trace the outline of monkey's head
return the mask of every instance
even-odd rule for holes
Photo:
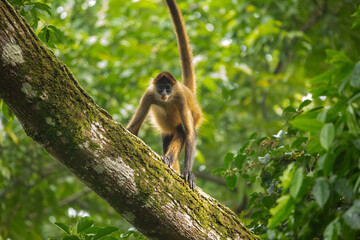
[[[153,81],[153,82],[155,85],[157,94],[162,101],[167,101],[171,95],[174,86],[177,82],[173,76],[170,73],[166,72],[161,72]]]

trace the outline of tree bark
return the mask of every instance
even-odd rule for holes
[[[7,1],[1,0],[0,5],[0,96],[17,117],[28,135],[36,141],[109,204],[121,215],[146,236],[152,239],[255,239],[259,238],[245,227],[233,212],[206,194],[199,187],[193,192],[178,175],[164,164],[161,157],[144,144],[144,142],[130,133],[120,124],[114,121],[109,114],[98,106],[80,86],[68,68],[49,50],[42,44],[32,30]]]

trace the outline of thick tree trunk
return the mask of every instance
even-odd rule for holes
[[[161,161],[161,157],[150,149],[138,138],[132,135],[118,123],[114,121],[108,113],[97,106],[81,87],[67,67],[54,56],[39,40],[31,29],[6,0],[1,0],[0,5],[0,96],[18,118],[27,134],[39,143],[52,155],[73,172],[76,176],[105,200],[118,212],[145,235],[152,239],[256,239],[257,237],[243,225],[233,212],[197,188],[196,191],[191,191],[181,178]]]

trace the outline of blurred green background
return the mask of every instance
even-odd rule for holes
[[[332,48],[343,52],[353,59],[358,59],[360,51],[360,31],[350,31],[354,20],[351,16],[357,9],[358,0],[291,0],[277,1],[273,0],[253,1],[231,0],[178,0],[178,4],[183,14],[194,55],[195,68],[198,84],[198,99],[202,107],[206,120],[198,132],[196,158],[194,166],[198,186],[237,213],[246,208],[249,196],[258,186],[249,184],[240,179],[236,189],[231,191],[226,187],[224,178],[212,175],[212,171],[223,166],[223,159],[226,153],[238,149],[253,132],[258,132],[258,136],[275,135],[283,125],[282,112],[288,105],[297,106],[306,98],[312,98],[308,93],[309,79],[330,68],[325,62],[325,49]],[[18,9],[41,37],[46,39],[46,31],[50,31],[49,47],[72,71],[83,88],[89,93],[96,103],[110,113],[116,121],[126,125],[134,112],[141,97],[148,85],[150,79],[162,71],[170,71],[177,79],[181,79],[179,56],[175,35],[165,3],[160,0],[64,0],[48,1],[24,1]],[[113,225],[125,231],[132,227],[111,208],[26,135],[15,117],[9,118],[3,103],[3,110],[0,115],[0,239],[43,239],[60,236],[61,232],[55,229],[54,221],[75,222],[78,217],[90,214],[98,224]],[[139,136],[152,148],[161,154],[161,138],[148,122],[141,128]],[[315,103],[323,100],[313,99]],[[42,2],[47,5],[35,5]]]

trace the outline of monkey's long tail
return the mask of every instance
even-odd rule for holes
[[[194,67],[192,61],[193,59],[188,37],[186,31],[184,22],[180,11],[175,1],[176,0],[165,0],[168,7],[174,26],[177,38],[178,47],[179,47],[181,63],[182,71],[182,83],[186,86],[194,92],[195,92],[196,88],[196,83],[195,78]]]

